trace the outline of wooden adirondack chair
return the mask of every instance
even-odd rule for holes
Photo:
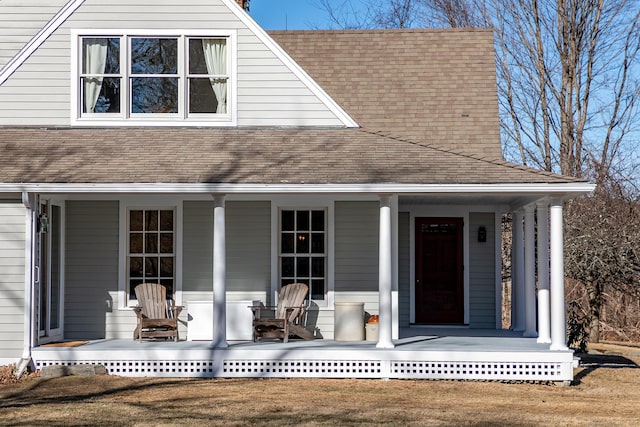
[[[313,336],[311,332],[306,329],[303,324],[305,309],[303,303],[308,291],[308,285],[300,283],[295,283],[281,287],[277,306],[268,306],[270,307],[258,306],[250,307],[253,312],[253,339],[254,343],[258,338],[273,338],[282,339],[284,343],[288,342],[289,336],[297,336],[306,340],[312,340]]]
[[[137,326],[134,332],[134,338],[140,341],[144,338],[155,338],[160,337],[173,338],[175,342],[179,340],[177,319],[183,307],[173,305],[166,297],[166,290],[165,286],[155,283],[144,283],[137,286],[134,290],[139,304],[134,308],[137,318]]]

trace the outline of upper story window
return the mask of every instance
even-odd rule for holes
[[[75,118],[77,124],[90,124],[128,121],[132,124],[173,124],[177,121],[192,122],[197,125],[221,123],[228,126],[235,121],[234,105],[235,91],[234,70],[235,56],[234,37],[232,33],[221,35],[147,35],[147,33],[111,35],[77,33],[77,65]]]

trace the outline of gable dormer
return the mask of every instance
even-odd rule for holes
[[[67,3],[0,72],[0,126],[22,125],[45,126],[196,126],[353,127],[358,126],[342,108],[259,27],[240,6],[240,0],[195,0],[188,3],[172,0],[113,1],[107,8],[101,0],[72,0]],[[29,12],[24,8],[24,18],[29,19]]]

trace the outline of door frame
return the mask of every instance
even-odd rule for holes
[[[424,307],[420,308],[418,294],[425,296],[416,289],[416,298],[414,302],[414,310],[416,314],[416,324],[417,322],[418,313],[422,314],[420,324],[457,325],[459,326],[464,324],[464,318],[465,310],[464,301],[465,297],[464,282],[464,273],[465,269],[464,258],[464,244],[465,222],[462,217],[437,217],[429,216],[427,217],[416,217],[414,230],[416,243],[415,254],[415,271],[417,277],[419,271],[423,269],[423,264],[428,257],[424,254],[430,244],[426,243],[419,244],[419,241],[425,242],[424,238],[419,237],[423,235],[418,229],[425,225],[438,224],[456,224],[454,236],[455,258],[455,272],[454,277],[456,300],[454,311],[450,313],[441,312],[442,318],[440,315],[432,316],[425,312]],[[418,289],[418,280],[414,280],[414,286]],[[431,318],[431,321],[425,321],[426,318]],[[420,251],[421,257],[417,256]]]
[[[449,206],[414,206],[405,206],[403,210],[410,212],[409,236],[409,259],[410,263],[409,274],[410,295],[409,308],[409,321],[410,325],[415,325],[416,319],[415,305],[416,297],[416,290],[415,286],[416,276],[416,243],[415,239],[416,223],[416,218],[425,217],[449,217],[462,218],[464,223],[462,240],[463,240],[463,268],[463,277],[464,325],[468,325],[470,317],[469,312],[469,268],[465,267],[469,265],[469,226],[468,228],[470,207],[464,206],[455,207]]]
[[[40,198],[37,204],[37,224],[41,221],[40,215],[45,207],[48,215],[47,222],[48,229],[46,234],[39,232],[40,225],[36,226],[35,238],[36,252],[34,261],[35,271],[34,280],[37,285],[37,290],[34,296],[35,303],[34,308],[35,328],[37,332],[38,344],[42,344],[63,339],[64,335],[64,296],[65,236],[65,205],[63,201],[47,198]],[[51,286],[53,274],[52,269],[52,234],[55,224],[58,228],[58,271],[55,275],[58,282],[58,326],[52,329],[50,320]],[[41,295],[43,278],[47,285],[45,289],[48,293],[46,301],[49,306],[45,312],[47,316],[44,323],[44,330],[41,326],[40,319],[42,311],[41,306]],[[53,219],[52,206],[56,206],[59,217],[56,224]],[[46,258],[43,269],[42,262],[43,254]]]

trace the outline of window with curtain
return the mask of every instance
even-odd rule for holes
[[[227,83],[228,79],[227,68],[227,44],[226,39],[189,38],[189,68],[188,72],[189,100],[189,113],[210,113],[225,114],[227,110]]]
[[[82,114],[107,113],[120,113],[120,94],[122,83],[122,75],[120,69],[120,38],[82,38],[82,71],[80,75],[80,82],[82,98]]]
[[[124,35],[110,37],[80,36],[81,63],[79,75],[79,109],[81,118],[100,119],[126,119],[141,120],[159,118],[171,120],[212,119],[229,117],[229,37],[159,36]]]

